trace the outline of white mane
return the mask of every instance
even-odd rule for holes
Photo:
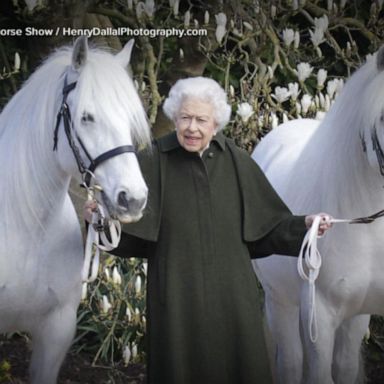
[[[40,210],[41,205],[53,207],[60,206],[62,202],[52,201],[52,192],[63,187],[63,181],[57,178],[57,169],[55,172],[55,154],[53,150],[53,135],[57,114],[61,104],[65,74],[71,63],[72,50],[65,48],[53,54],[30,78],[4,109],[0,117],[0,177],[1,181],[0,194],[2,220],[8,230],[30,230],[33,226],[42,225],[43,219]],[[108,114],[109,121],[117,118],[126,122],[127,129],[130,129],[134,140],[140,145],[150,143],[149,130],[145,112],[131,80],[125,71],[109,53],[90,49],[87,62],[80,75],[76,89],[78,101],[76,111],[71,111],[75,121],[80,118],[81,111],[92,106],[96,115],[101,113]],[[3,235],[7,238],[5,231],[1,231]],[[56,179],[52,176],[56,173]],[[0,236],[0,242],[4,241]]]
[[[349,79],[327,115],[314,134],[295,165],[287,190],[291,190],[288,200],[293,202],[294,206],[300,206],[301,213],[306,213],[318,210],[325,210],[335,215],[347,210],[347,214],[366,215],[372,210],[371,202],[363,197],[368,184],[372,188],[381,188],[384,183],[384,179],[379,183],[380,179],[372,170],[368,164],[367,155],[363,150],[362,136],[366,142],[367,152],[372,152],[371,131],[375,121],[382,113],[382,103],[384,99],[384,73],[378,72],[375,60],[370,60]],[[296,189],[303,184],[302,175],[308,175],[302,187],[308,191],[306,195],[307,201],[302,202],[304,197],[299,194],[301,202],[295,193],[295,188],[290,188],[296,184]],[[351,206],[344,206],[346,201],[355,203]],[[316,201],[311,200],[314,196],[318,196]],[[365,178],[363,182],[361,175]]]

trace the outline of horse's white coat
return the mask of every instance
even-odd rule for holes
[[[96,50],[88,50],[86,41],[79,39],[75,44],[72,57],[72,49],[62,49],[51,56],[31,77],[24,86],[11,100],[0,115],[0,165],[0,332],[21,330],[30,332],[33,340],[33,351],[31,365],[32,384],[55,384],[59,368],[72,341],[76,325],[76,311],[81,297],[81,273],[83,261],[83,245],[78,220],[67,192],[71,176],[80,179],[75,160],[61,126],[57,152],[53,152],[53,136],[57,114],[60,107],[65,76],[68,82],[77,81],[76,88],[68,95],[68,103],[73,117],[74,127],[94,158],[108,150],[135,141],[141,144],[149,143],[150,135],[145,113],[131,80],[121,64],[128,64],[132,41],[117,58],[108,53]],[[116,195],[123,190],[131,200],[146,201],[147,189],[141,174],[136,157],[132,154],[123,154],[108,160],[97,168],[95,175],[109,200],[109,208],[123,220],[134,220],[140,218],[141,210],[130,211],[129,207],[119,207]],[[80,121],[84,113],[92,114],[94,121]]]
[[[255,269],[265,289],[267,318],[276,346],[276,382],[287,384],[298,384],[303,382],[313,384],[351,384],[357,382],[359,375],[359,352],[361,341],[369,323],[369,314],[384,314],[384,268],[383,245],[384,219],[367,225],[336,224],[318,244],[324,261],[316,285],[316,305],[318,324],[318,339],[315,344],[310,342],[308,332],[308,289],[306,283],[301,281],[296,268],[297,258],[276,255],[254,262]],[[320,125],[317,121],[297,120],[279,127],[266,136],[255,150],[253,156],[263,169],[277,191],[295,214],[326,212],[337,218],[350,218],[367,216],[384,208],[384,179],[379,170],[377,158],[372,146],[371,131],[376,128],[382,148],[384,143],[384,73],[378,69],[383,65],[371,59],[353,75]],[[364,151],[362,138],[367,146]]]

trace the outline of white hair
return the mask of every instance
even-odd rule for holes
[[[214,107],[214,118],[218,126],[218,130],[221,130],[229,121],[231,113],[231,107],[227,102],[227,96],[224,90],[215,80],[204,77],[190,77],[192,78],[181,79],[176,82],[172,87],[166,100],[163,105],[164,113],[174,122],[184,100],[191,97],[208,102]]]

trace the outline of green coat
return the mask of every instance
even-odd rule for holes
[[[246,152],[239,149],[219,132],[201,158],[198,154],[185,151],[178,143],[175,132],[158,140],[151,151],[140,155],[140,164],[149,189],[149,201],[146,213],[138,223],[123,226],[125,233],[115,254],[125,257],[148,257],[147,309],[149,350],[148,357],[148,382],[152,384],[259,384],[272,383],[264,338],[257,279],[252,268],[250,255],[255,258],[277,253],[297,255],[306,230],[303,217],[294,216],[276,194],[257,165]]]

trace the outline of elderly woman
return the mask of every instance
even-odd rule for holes
[[[155,384],[252,384],[272,383],[265,344],[257,281],[251,265],[251,258],[263,257],[274,253],[297,255],[306,230],[312,224],[313,216],[293,216],[270,185],[262,172],[250,157],[220,132],[229,120],[231,111],[224,91],[214,80],[199,77],[180,80],[173,86],[163,106],[166,115],[175,123],[176,131],[156,141],[152,150],[141,153],[141,167],[149,188],[148,211],[139,223],[125,225],[121,245],[112,253],[124,257],[148,257],[147,313],[148,317],[148,382]],[[326,222],[321,226],[320,233],[330,226]]]

